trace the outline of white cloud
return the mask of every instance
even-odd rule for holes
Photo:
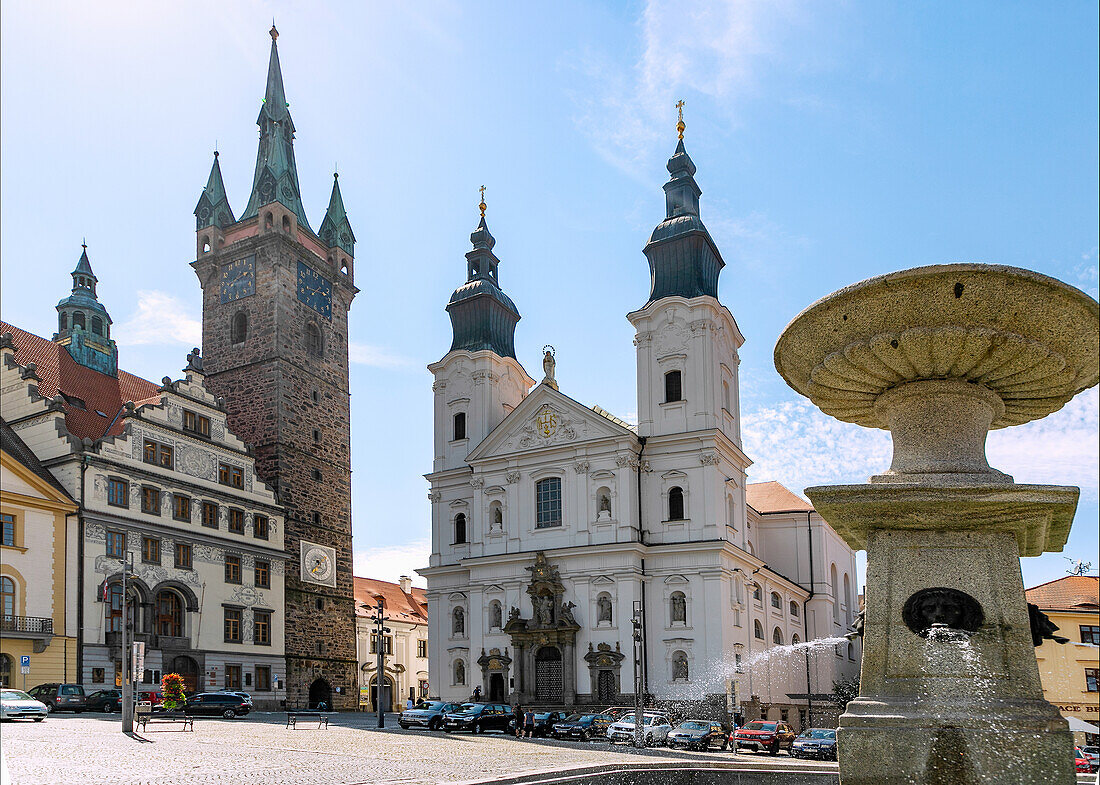
[[[137,294],[137,309],[127,320],[115,326],[113,332],[116,341],[122,345],[148,345],[163,344],[184,345],[190,347],[201,346],[202,330],[200,317],[179,298],[160,290],[140,290]]]
[[[888,432],[843,423],[826,415],[805,400],[752,409],[744,414],[742,428],[745,451],[756,462],[749,469],[751,481],[776,480],[799,492],[809,485],[860,483],[890,467],[892,448]],[[1083,499],[1095,501],[1100,493],[1100,447],[1097,439],[1100,390],[1093,388],[1081,394],[1060,411],[1030,424],[991,432],[986,443],[990,465],[1014,476],[1015,482],[1080,486]]]
[[[432,545],[427,537],[403,544],[356,550],[353,559],[355,575],[393,582],[397,582],[400,576],[406,575],[412,578],[414,585],[422,586],[426,585],[426,581],[416,574],[415,570],[428,565]]]
[[[349,345],[349,359],[351,363],[383,368],[401,367],[410,365],[412,361],[406,358],[392,354],[380,347],[351,341]]]

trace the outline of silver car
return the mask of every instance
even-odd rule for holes
[[[1,689],[0,694],[0,720],[31,718],[38,723],[48,716],[49,710],[47,706],[24,692],[12,689]]]
[[[667,717],[661,714],[645,713],[643,720],[643,743],[647,746],[652,746],[664,743],[672,727]],[[627,714],[623,716],[620,720],[610,725],[606,734],[609,741],[614,742],[632,742],[634,738],[635,724],[635,716]]]

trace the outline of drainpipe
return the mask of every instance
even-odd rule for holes
[[[79,505],[77,512],[77,520],[78,524],[77,541],[78,552],[76,602],[77,606],[77,641],[75,682],[83,685],[84,622],[84,579],[85,567],[84,563],[85,541],[84,512],[85,506],[85,473],[88,466],[88,458],[86,453],[81,453]]]
[[[809,563],[809,595],[803,603],[803,613],[804,635],[808,643],[810,639],[808,612],[808,602],[815,596],[814,583],[814,575],[811,512],[807,512],[807,528]],[[813,725],[812,709],[813,703],[811,684],[811,649],[807,646],[805,658],[807,698],[807,721],[811,728]]]

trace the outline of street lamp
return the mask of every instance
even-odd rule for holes
[[[642,611],[640,601],[634,601],[632,619],[631,618],[634,661],[635,689],[635,710],[634,747],[644,747],[643,706],[642,656],[643,636]]]
[[[134,720],[134,701],[131,662],[132,657],[129,631],[130,627],[128,595],[128,580],[132,562],[132,554],[127,548],[123,551],[122,560],[122,622],[121,626],[122,640],[121,648],[122,664],[122,696],[121,701],[122,707],[121,716],[123,734],[133,734]]]
[[[391,632],[390,628],[384,627],[384,622],[390,619],[384,615],[384,602],[382,597],[378,595],[375,606],[363,604],[362,608],[374,612],[368,618],[375,624],[374,638],[376,647],[376,678],[375,693],[378,727],[384,728],[384,714],[383,695],[385,654],[383,633]]]

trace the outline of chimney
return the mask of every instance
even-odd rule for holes
[[[399,576],[399,585],[402,591],[406,594],[411,594],[411,577],[406,575]]]

